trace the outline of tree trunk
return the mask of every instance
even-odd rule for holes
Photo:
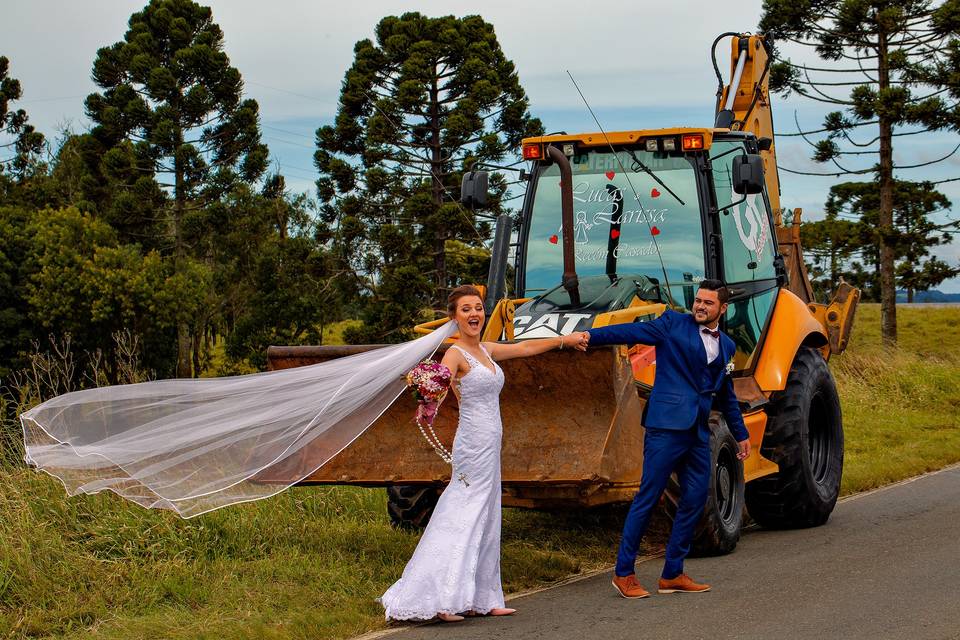
[[[439,108],[439,94],[438,79],[434,77],[430,91],[430,106],[429,110],[431,122],[431,171],[432,198],[436,212],[443,204],[443,186],[441,181],[443,173],[441,141],[441,126]],[[446,297],[447,279],[445,253],[446,228],[439,225],[435,230],[434,237],[434,267],[436,275],[437,289],[435,296],[435,307],[442,308]]]
[[[193,335],[192,347],[193,369],[196,376],[199,376],[201,369],[201,354],[202,342],[201,344],[202,335],[200,331],[195,331]]]
[[[879,125],[879,179],[880,199],[879,222],[880,283],[881,305],[881,330],[883,343],[888,346],[896,345],[897,338],[895,263],[894,249],[891,243],[893,236],[893,196],[894,190],[892,148],[892,124],[889,117],[881,111],[878,115]],[[878,41],[878,84],[881,95],[889,86],[889,78],[890,74],[888,58],[887,37],[885,33],[880,33]]]
[[[185,249],[181,226],[183,214],[185,210],[185,193],[184,170],[178,153],[179,145],[174,152],[174,164],[175,176],[173,213],[174,239],[175,244],[174,265],[174,273],[180,273],[185,259]],[[192,337],[189,323],[181,319],[177,326],[177,370],[176,374],[178,378],[188,378],[193,376],[191,357],[192,345]],[[178,139],[181,144],[183,139],[182,131],[178,131]]]
[[[831,242],[830,265],[831,294],[836,291],[838,279],[838,268],[839,270],[837,251],[835,243]]]
[[[907,288],[907,303],[912,303],[914,298],[914,289],[912,288]]]

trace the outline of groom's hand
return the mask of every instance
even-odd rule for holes
[[[738,460],[744,460],[750,455],[751,451],[751,444],[749,439],[745,439],[745,440],[738,442],[739,450],[737,456]]]

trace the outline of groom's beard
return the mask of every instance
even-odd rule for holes
[[[715,314],[711,315],[707,311],[707,315],[703,316],[703,319],[695,313],[694,316],[696,323],[703,326],[711,326],[719,319],[720,315],[719,309]]]

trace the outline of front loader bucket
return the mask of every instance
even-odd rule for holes
[[[531,358],[502,361],[506,381],[500,397],[503,426],[502,471],[506,505],[541,507],[575,502],[585,505],[628,499],[636,489],[641,473],[643,431],[640,422],[643,404],[637,393],[630,364],[621,348],[605,347],[583,352],[555,351]],[[264,482],[286,482],[312,471],[303,483],[377,485],[404,484],[441,484],[449,480],[450,469],[425,442],[413,420],[416,403],[406,392],[364,434],[321,468],[314,470],[304,468],[310,452],[262,472],[257,479]],[[302,366],[376,347],[356,346],[352,347],[273,347],[267,352],[271,368]],[[449,393],[434,425],[442,441],[451,448],[457,421],[456,398]],[[435,357],[441,358],[445,345]]]

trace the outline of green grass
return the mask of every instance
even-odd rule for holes
[[[248,358],[241,361],[229,359],[226,354],[226,341],[221,337],[215,340],[212,345],[199,377],[215,377],[253,373],[260,371]],[[362,320],[344,320],[339,322],[329,323],[323,327],[323,345],[341,345],[346,344],[343,335],[347,328],[358,326],[362,324]]]
[[[67,498],[57,480],[20,468],[0,469],[0,638],[240,638],[292,639],[347,638],[383,626],[382,609],[373,599],[398,577],[417,542],[417,535],[391,529],[386,516],[384,490],[347,487],[296,488],[267,500],[233,507],[184,522],[164,512],[147,511],[110,495]],[[960,331],[960,309],[902,309],[900,315],[901,349],[886,353],[879,343],[879,311],[875,305],[862,305],[849,352],[831,361],[843,401],[847,450],[843,493],[863,490],[960,460],[960,427],[955,416],[960,406]],[[612,508],[589,512],[547,513],[505,509],[503,536],[503,576],[507,592],[521,591],[609,564],[614,556],[624,508]]]
[[[337,345],[346,344],[343,335],[346,329],[358,327],[362,325],[362,320],[346,320],[329,324],[324,327],[323,343],[327,345]]]
[[[382,609],[373,599],[399,576],[417,541],[417,535],[392,529],[386,516],[384,491],[345,487],[298,488],[264,501],[230,508],[185,521],[165,513],[147,511],[109,495],[66,498],[58,482],[26,469],[0,473],[0,612],[0,637],[195,638],[345,638],[382,626]],[[504,526],[503,571],[508,591],[526,590],[607,563],[616,544],[622,511],[610,509],[586,514],[553,514],[508,510]]]
[[[881,347],[878,304],[861,305],[848,351],[831,361],[840,394],[845,428],[845,460],[842,492],[846,494],[868,489],[960,461],[960,307],[934,308],[902,308],[898,310],[898,350],[887,350]]]

